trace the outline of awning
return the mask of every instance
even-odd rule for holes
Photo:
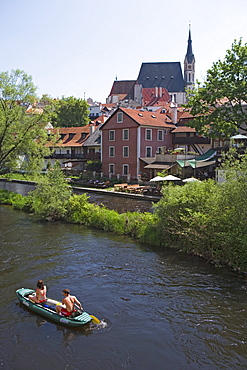
[[[174,165],[162,164],[152,163],[147,165],[143,168],[150,169],[155,169],[160,170],[169,169],[173,167],[175,165],[173,164]]]
[[[196,161],[206,161],[216,156],[216,151],[213,149],[209,149],[206,153],[202,155],[195,158]]]
[[[210,161],[197,161],[191,160],[189,161],[188,161],[190,166],[193,168],[199,168],[208,166],[212,165],[216,163],[216,160]]]
[[[186,167],[191,166],[192,168],[196,168],[205,167],[216,163],[216,160],[210,161],[198,161],[194,159],[186,161],[180,161],[182,160],[177,161],[180,166],[182,167]]]
[[[177,160],[177,163],[182,167],[190,166],[194,168],[202,167],[207,166],[216,162],[215,160],[210,162],[210,163],[209,162],[209,160],[216,156],[216,152],[214,149],[210,149],[204,154],[193,159],[187,160]],[[204,165],[202,164],[203,162],[208,163],[210,164],[206,164]]]

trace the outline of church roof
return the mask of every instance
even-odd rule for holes
[[[146,106],[155,106],[162,105],[162,106],[166,103],[170,101],[170,96],[168,92],[165,88],[143,88],[142,91],[143,101],[143,105]]]
[[[142,64],[137,81],[138,81],[138,84],[141,84],[143,88],[148,88],[161,87],[166,88],[168,92],[184,92],[184,81],[180,62],[151,62],[149,63],[142,63]]]
[[[136,82],[135,80],[127,80],[117,81],[118,80],[114,81],[111,91],[109,95],[118,95],[122,94],[126,95],[130,94],[133,95],[134,87],[134,86]]]
[[[194,55],[192,51],[192,45],[191,34],[191,30],[189,30],[189,34],[188,43],[186,56],[188,63],[192,63],[193,62],[195,58],[194,59]]]

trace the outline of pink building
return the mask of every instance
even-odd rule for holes
[[[171,132],[176,127],[172,122],[171,118],[166,114],[166,110],[162,109],[156,112],[152,112],[134,109],[118,108],[101,127],[102,135],[102,146],[101,150],[102,170],[105,176],[110,175],[136,179],[145,172],[144,166],[149,163],[154,159],[156,153],[162,153],[168,149],[172,148],[172,136]]]

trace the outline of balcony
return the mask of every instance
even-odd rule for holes
[[[49,156],[44,157],[47,159],[66,159],[64,160],[72,159],[93,160],[100,160],[101,156],[100,157],[100,153],[77,153],[79,154],[74,153],[70,154],[72,153],[66,154],[53,153]]]
[[[173,144],[177,144],[181,145],[183,144],[187,145],[200,144],[211,144],[211,139],[197,136],[194,136],[190,137],[173,137],[172,142]]]

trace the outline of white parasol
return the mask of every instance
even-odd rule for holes
[[[149,181],[152,182],[164,181],[165,179],[165,178],[160,176],[157,176],[153,178]]]
[[[191,177],[192,178],[188,178],[181,180],[186,183],[189,182],[201,182],[201,181],[195,178]]]
[[[172,175],[169,175],[165,177],[164,176],[163,181],[180,181],[181,179],[177,177]]]

